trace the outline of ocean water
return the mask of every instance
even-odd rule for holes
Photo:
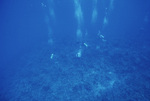
[[[1,0],[0,3],[0,101],[150,101],[150,0]]]

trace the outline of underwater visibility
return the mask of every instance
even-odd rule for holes
[[[150,0],[1,0],[0,3],[0,101],[150,101]]]

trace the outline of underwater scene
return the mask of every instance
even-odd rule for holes
[[[0,3],[0,101],[150,101],[150,0],[1,0]]]

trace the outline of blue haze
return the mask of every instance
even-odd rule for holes
[[[0,3],[0,101],[149,101],[150,99],[150,0],[97,0],[97,18],[94,23],[91,19],[92,19],[93,4],[94,0],[75,0],[80,2],[83,16],[83,20],[80,25],[75,15],[75,7],[74,0],[1,0]],[[77,28],[81,29],[82,34],[81,41],[77,36]],[[50,9],[53,9],[55,14],[54,17],[50,15]],[[80,58],[77,55],[80,49],[82,50],[82,54]],[[103,24],[105,16],[109,22],[107,24]],[[113,8],[110,7],[110,2],[113,1]],[[100,30],[100,35],[105,36],[102,39],[98,34]],[[49,39],[54,40],[49,44]],[[85,44],[89,45],[87,48]]]

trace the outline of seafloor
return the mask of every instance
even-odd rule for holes
[[[150,49],[147,45],[143,46],[136,47],[113,44],[105,42],[105,43],[97,45],[89,42],[88,47],[83,47],[83,53],[81,58],[77,58],[76,55],[77,47],[73,45],[68,46],[62,45],[52,50],[48,45],[44,44],[37,47],[29,51],[28,51],[19,58],[14,60],[14,64],[8,65],[12,68],[4,79],[8,79],[1,89],[1,96],[0,94],[1,101],[150,101]],[[52,51],[54,55],[53,59],[50,58]]]

